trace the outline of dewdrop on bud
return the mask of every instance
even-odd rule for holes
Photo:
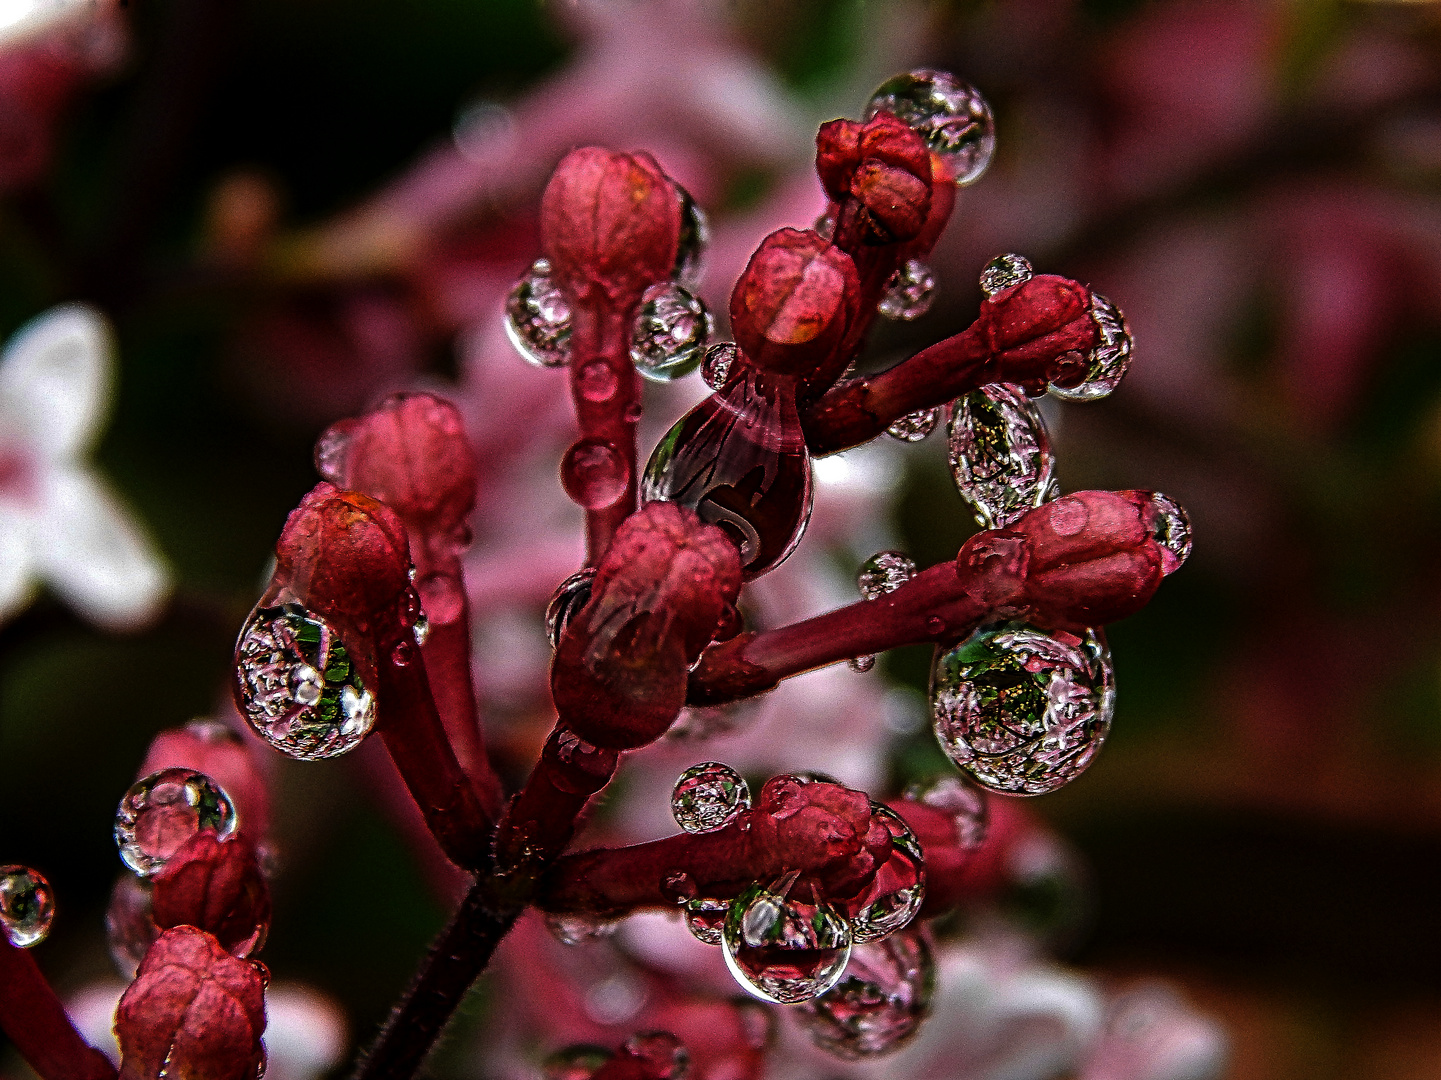
[[[887,283],[878,305],[878,312],[887,318],[904,321],[915,320],[926,314],[932,305],[936,290],[936,281],[934,273],[925,263],[915,259],[909,259],[898,268]]]
[[[1028,260],[1017,254],[1002,254],[991,259],[982,270],[979,281],[980,287],[987,297],[992,297],[1005,290],[1030,280],[1033,275],[1033,269]]]
[[[872,815],[883,823],[891,836],[892,856],[878,869],[872,882],[852,904],[853,916],[851,922],[854,942],[860,944],[877,940],[905,927],[913,920],[924,899],[924,861],[921,847],[912,830],[895,812],[880,804],[872,802]]]
[[[994,121],[988,103],[976,88],[946,72],[927,69],[918,69],[890,78],[875,91],[865,110],[864,119],[869,120],[881,111],[890,112],[922,136],[929,148],[944,164],[952,181],[958,185],[967,185],[979,179],[989,165],[995,149]]]
[[[596,572],[595,567],[588,567],[568,577],[558,586],[547,606],[544,618],[547,635],[553,650],[559,647],[560,640],[573,617],[589,601]]]
[[[1162,549],[1162,572],[1168,575],[1174,572],[1187,560],[1192,548],[1192,537],[1189,519],[1184,509],[1176,501],[1161,493],[1151,493],[1151,504],[1157,514],[1153,536]]]
[[[1073,402],[1086,402],[1100,399],[1114,391],[1128,370],[1133,350],[1133,338],[1122,313],[1111,301],[1097,293],[1091,293],[1091,317],[1097,329],[1098,339],[1088,356],[1083,380],[1077,385],[1065,388],[1051,383],[1047,389],[1054,397]]]
[[[704,260],[710,237],[710,231],[707,216],[684,187],[672,181],[680,204],[680,226],[675,264],[671,274],[674,280],[686,290],[693,291],[699,286],[704,267]]]
[[[1055,460],[1046,428],[1036,406],[1019,387],[1006,384],[991,384],[979,388],[954,401],[948,433],[948,456],[955,487],[974,509],[977,522],[986,528],[1006,528],[1038,506],[1055,498],[1059,490],[1055,475]]]
[[[52,925],[55,908],[53,891],[45,877],[29,867],[12,864],[0,867],[0,925],[10,943],[18,948],[28,948],[44,940]]]
[[[639,373],[651,381],[668,382],[688,374],[699,365],[713,328],[713,320],[704,303],[680,285],[673,282],[660,282],[646,290],[636,315],[630,347],[630,357]]]
[[[202,830],[212,830],[221,840],[235,832],[237,821],[231,800],[222,789],[204,774],[185,768],[167,768],[141,779],[128,790],[117,809],[114,834],[122,860],[139,875],[148,877],[159,871],[179,848]]]

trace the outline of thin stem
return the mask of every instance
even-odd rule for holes
[[[116,1070],[102,1053],[85,1042],[73,1025],[66,1011],[28,951],[13,946],[0,930],[0,1026],[22,1056],[43,1080],[115,1080]]]

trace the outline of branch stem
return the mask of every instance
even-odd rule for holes
[[[101,1052],[87,1044],[75,1028],[63,1006],[28,951],[15,947],[0,930],[0,1027],[22,1056],[43,1080],[115,1080],[116,1070]]]

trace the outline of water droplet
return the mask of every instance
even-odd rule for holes
[[[569,359],[569,342],[571,331],[571,313],[566,299],[552,281],[550,263],[544,258],[537,259],[512,289],[507,298],[505,309],[505,325],[509,338],[524,359],[538,367],[556,367],[565,365]]]
[[[892,855],[877,871],[872,883],[846,906],[854,913],[851,920],[854,941],[858,944],[877,940],[905,927],[913,920],[924,899],[924,862],[921,848],[914,834],[899,815],[882,804],[871,802],[873,819],[879,819],[891,835]]]
[[[747,782],[734,770],[719,762],[704,762],[686,769],[677,780],[672,793],[671,806],[675,820],[686,832],[694,834],[714,832],[732,823],[751,806],[751,797]]]
[[[916,572],[916,563],[901,551],[887,550],[874,554],[863,563],[857,574],[857,588],[863,599],[870,601],[895,591],[912,578]]]
[[[222,840],[232,834],[236,826],[236,817],[232,803],[224,791],[203,773],[178,767],[160,770],[138,781],[126,792],[117,809],[114,834],[123,861],[139,875],[149,876],[160,870],[180,847],[202,830],[213,830]]]
[[[137,968],[160,932],[153,919],[151,886],[149,882],[130,873],[124,873],[118,879],[112,892],[105,919],[109,951],[116,968],[125,979],[133,979]]]
[[[864,113],[867,121],[884,109],[902,120],[924,138],[932,152],[941,158],[956,185],[967,185],[979,179],[990,163],[995,147],[994,121],[988,103],[976,88],[946,72],[927,69],[919,69],[890,78],[875,91]]]
[[[364,686],[351,650],[327,621],[300,605],[294,603],[256,609],[247,622],[236,648],[236,663],[243,713],[253,729],[279,751],[299,760],[318,760],[344,754],[359,744],[374,726],[377,712],[374,697]]]
[[[667,500],[695,509],[703,520],[720,527],[738,544],[744,577],[752,579],[779,565],[795,548],[810,517],[812,494],[810,460],[791,382],[748,369],[731,380],[724,391],[708,397],[678,421],[657,446],[645,470],[643,494],[646,501]]]
[[[692,935],[704,944],[717,946],[722,944],[723,927],[731,905],[731,900],[706,897],[696,897],[687,901],[684,911],[686,924]]]
[[[394,664],[401,667],[408,665],[414,657],[414,651],[415,647],[412,642],[403,640],[396,643],[391,651],[391,659]]]
[[[684,871],[677,871],[669,874],[662,880],[660,891],[673,903],[683,905],[698,895],[698,888],[692,876]]]
[[[423,613],[418,615],[412,629],[413,637],[416,645],[420,646],[424,646],[430,634],[430,624],[428,619]]]
[[[553,650],[558,648],[562,636],[571,619],[589,600],[596,571],[595,567],[587,567],[568,577],[559,585],[548,604],[545,614],[545,624],[547,635]]]
[[[619,925],[618,921],[582,913],[545,913],[543,922],[554,938],[564,945],[575,946],[593,943],[613,935]]]
[[[11,864],[0,866],[0,922],[10,943],[19,948],[28,948],[44,940],[53,922],[55,906],[53,890],[43,875],[26,866]]]
[[[1033,271],[1030,262],[1021,255],[1009,253],[995,256],[984,266],[979,279],[980,287],[987,297],[992,297],[1001,292],[1032,279]]]
[[[619,379],[610,364],[603,360],[596,360],[582,366],[576,376],[578,391],[581,397],[588,401],[597,403],[609,400],[614,396],[619,386]]]
[[[572,445],[563,458],[561,468],[562,483],[568,497],[587,510],[601,510],[614,504],[624,496],[630,478],[628,465],[623,457],[609,442],[598,439],[584,439]]]
[[[1114,391],[1129,368],[1133,347],[1133,338],[1122,313],[1110,300],[1093,291],[1091,299],[1091,317],[1098,330],[1098,341],[1086,358],[1083,377],[1076,386],[1064,387],[1051,383],[1047,390],[1054,396],[1070,402],[1085,402],[1100,399]]]
[[[1030,511],[1056,496],[1055,461],[1045,426],[1037,408],[1018,386],[991,383],[954,401],[948,433],[948,457],[956,488],[975,511],[976,520],[985,528],[1006,528]]]
[[[674,1034],[660,1031],[636,1033],[624,1043],[623,1049],[628,1055],[644,1063],[644,1072],[648,1080],[683,1080],[689,1071],[690,1057],[688,1050]]]
[[[940,408],[930,408],[916,411],[901,417],[891,424],[886,430],[887,435],[902,442],[912,443],[921,441],[928,437],[938,424],[940,413]]]
[[[630,349],[630,356],[640,374],[651,381],[668,382],[688,374],[698,367],[713,328],[713,320],[704,303],[684,288],[672,282],[662,282],[647,288],[636,315]]]
[[[587,1044],[578,1044],[567,1047],[548,1056],[542,1064],[542,1072],[546,1080],[587,1080],[614,1056],[612,1051],[602,1046]]]
[[[728,380],[739,353],[737,346],[732,342],[720,342],[707,349],[701,367],[702,380],[715,392],[723,389]]]
[[[922,931],[914,930],[891,935],[883,941],[856,945],[843,978],[828,992],[800,1006],[794,1014],[818,1047],[847,1061],[888,1053],[898,1048],[915,1034],[928,1014],[935,987],[935,965],[929,945]]]
[[[672,180],[680,203],[680,227],[676,259],[671,276],[685,289],[693,291],[698,287],[703,273],[705,256],[710,238],[708,218],[686,189]]]
[[[869,654],[861,656],[853,657],[848,662],[850,669],[858,673],[866,673],[873,669],[877,661],[877,656],[873,654]]]
[[[919,318],[927,313],[932,305],[936,290],[936,281],[934,273],[929,266],[917,259],[909,259],[897,269],[887,283],[878,305],[878,310],[881,315],[894,320],[911,321]]]
[[[906,791],[906,797],[951,815],[955,822],[959,847],[966,851],[975,851],[984,841],[988,826],[988,810],[986,793],[960,776],[940,776],[926,784],[915,785]]]
[[[824,993],[841,977],[851,953],[852,939],[850,923],[831,906],[817,898],[812,887],[796,888],[794,872],[770,888],[757,883],[746,889],[731,905],[723,927],[724,954],[728,968],[743,988],[759,999],[792,1005]]]
[[[352,436],[352,424],[344,421],[329,426],[321,435],[315,444],[313,457],[315,469],[322,479],[339,487],[348,487],[348,451]]]
[[[1156,514],[1153,536],[1162,549],[1162,569],[1164,574],[1170,575],[1187,560],[1192,548],[1192,534],[1188,516],[1183,508],[1168,496],[1158,492],[1151,494],[1151,505]]]
[[[942,749],[953,762],[984,788],[1007,794],[1036,795],[1055,791],[1085,770],[1099,750],[1110,728],[1114,704],[1113,666],[1105,639],[1094,630],[1080,637],[1062,632],[1053,634],[1025,623],[1007,623],[981,629],[955,648],[938,652],[932,671],[931,704],[934,727]]]
[[[828,210],[813,223],[812,230],[822,238],[829,241],[833,239],[836,222],[836,217]]]

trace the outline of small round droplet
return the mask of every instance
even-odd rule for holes
[[[348,487],[347,480],[348,451],[352,438],[351,425],[343,421],[332,425],[321,434],[314,447],[314,466],[322,479],[339,487]]]
[[[811,229],[822,238],[829,241],[833,239],[836,223],[836,218],[832,212],[828,211],[816,219]]]
[[[1151,506],[1156,514],[1152,534],[1162,550],[1162,572],[1167,575],[1171,574],[1187,560],[1192,548],[1192,534],[1188,516],[1179,503],[1164,494],[1157,492],[1151,494]]]
[[[688,374],[699,365],[713,329],[713,319],[702,301],[675,282],[660,282],[646,290],[636,315],[630,349],[630,356],[640,374],[651,381],[667,382]]]
[[[690,1068],[690,1056],[687,1049],[677,1036],[669,1032],[654,1031],[634,1034],[623,1044],[623,1052],[643,1063],[645,1075],[654,1080],[683,1080]]]
[[[932,152],[942,160],[956,185],[967,185],[979,179],[990,163],[995,147],[994,121],[988,103],[976,88],[946,72],[926,68],[891,77],[876,90],[864,112],[867,121],[881,111],[887,111],[903,121],[924,138]]]
[[[887,435],[902,442],[913,443],[922,441],[934,431],[939,421],[940,408],[930,408],[916,411],[901,417],[891,424],[886,430]]]
[[[619,386],[619,381],[613,368],[605,360],[596,360],[584,365],[576,374],[576,386],[581,397],[590,402],[598,403],[610,400],[615,394]]]
[[[1017,254],[1009,253],[995,256],[985,265],[980,276],[980,287],[987,297],[992,297],[1001,292],[1031,279],[1033,275],[1033,269],[1028,260]]]
[[[510,340],[525,360],[538,367],[559,367],[568,363],[571,328],[571,312],[565,298],[552,280],[550,263],[544,258],[536,260],[509,293],[505,308],[505,326]]]
[[[578,1044],[567,1047],[548,1056],[542,1064],[542,1072],[546,1080],[587,1080],[604,1065],[614,1057],[614,1053],[606,1047],[589,1044]]]
[[[866,673],[873,669],[877,661],[877,657],[874,653],[861,656],[853,657],[848,662],[850,669],[858,673]]]
[[[982,787],[1005,794],[1036,795],[1053,792],[1080,774],[1093,760],[1108,733],[1114,708],[1113,665],[1104,638],[1092,630],[1081,637],[1014,622],[983,628],[953,649],[938,652],[932,671],[931,706],[936,736],[948,757]]]
[[[615,504],[625,493],[630,477],[627,462],[608,441],[597,439],[584,439],[572,445],[563,458],[561,468],[562,483],[568,497],[587,510],[600,510]]]
[[[826,992],[841,976],[852,951],[851,925],[835,908],[815,897],[813,889],[807,888],[804,896],[796,889],[794,872],[775,886],[752,885],[733,901],[724,924],[722,941],[727,967],[743,988],[758,998],[780,1004],[795,1004]]]
[[[221,840],[232,834],[236,826],[236,817],[232,803],[224,791],[203,773],[178,767],[161,770],[140,780],[129,789],[117,808],[114,833],[122,860],[139,875],[149,876],[160,870],[180,847],[202,830],[213,830]]]
[[[877,871],[872,883],[847,905],[852,913],[851,922],[854,942],[858,944],[878,940],[908,925],[919,910],[924,899],[924,863],[922,850],[913,832],[900,816],[886,806],[872,802],[872,819],[881,821],[890,833],[892,848],[891,856]]]
[[[974,510],[976,519],[985,529],[1006,528],[1037,507],[1056,497],[1055,460],[1046,428],[1037,407],[1018,386],[991,383],[954,401],[948,433],[948,457],[955,487]]]
[[[255,609],[245,627],[236,648],[236,668],[243,712],[251,727],[281,753],[300,760],[320,760],[346,753],[358,745],[373,728],[376,717],[375,697],[365,688],[350,649],[327,621],[297,603]]]
[[[416,645],[420,646],[424,646],[430,634],[430,624],[428,618],[421,612],[417,617],[412,629],[413,637]]]
[[[897,269],[887,283],[878,305],[878,310],[881,315],[894,320],[909,321],[917,319],[926,314],[934,301],[936,290],[936,281],[934,273],[929,266],[917,259],[909,259]]]
[[[723,389],[729,377],[739,353],[737,346],[732,342],[719,342],[707,349],[701,367],[702,377],[707,386],[716,391]]]
[[[568,946],[591,944],[613,935],[620,924],[615,920],[581,913],[547,913],[544,917],[544,922],[548,930],[557,941]]]
[[[137,968],[160,932],[153,918],[152,901],[152,888],[150,882],[131,873],[123,873],[118,879],[112,892],[105,919],[109,951],[116,968],[125,979],[133,979]]]
[[[686,902],[684,911],[687,928],[696,939],[707,945],[718,946],[722,944],[723,927],[731,905],[731,900],[706,897],[695,897]]]
[[[672,181],[680,203],[681,218],[676,257],[672,277],[685,289],[693,291],[699,286],[704,268],[704,260],[711,236],[707,216],[684,187]]]
[[[913,785],[905,794],[908,798],[949,814],[955,821],[959,848],[974,852],[984,841],[988,826],[988,809],[986,793],[959,775],[940,776],[926,784]]]
[[[704,762],[689,768],[682,773],[673,789],[671,805],[674,818],[686,832],[694,834],[714,832],[732,823],[751,806],[751,797],[747,782],[734,770],[719,762]]]
[[[828,992],[800,1006],[794,1013],[814,1043],[822,1049],[846,1061],[893,1052],[916,1034],[929,1011],[935,987],[935,969],[930,946],[921,930],[908,930],[891,936],[882,941],[856,945],[843,978]]]
[[[916,574],[916,563],[902,551],[886,550],[874,554],[863,563],[857,574],[857,588],[863,599],[870,601],[895,591],[911,579]]]
[[[1054,397],[1073,402],[1086,402],[1103,398],[1116,389],[1129,367],[1133,349],[1133,338],[1122,313],[1111,301],[1094,291],[1091,296],[1091,316],[1098,332],[1098,341],[1086,358],[1086,365],[1078,384],[1067,387],[1050,384],[1048,390]]]
[[[595,567],[587,567],[568,577],[559,585],[548,604],[545,614],[545,624],[547,635],[553,650],[558,648],[562,636],[571,619],[589,600],[596,571]]]
[[[44,940],[53,922],[55,907],[53,890],[43,875],[26,866],[11,864],[0,866],[0,923],[10,943],[19,948],[28,948]]]

